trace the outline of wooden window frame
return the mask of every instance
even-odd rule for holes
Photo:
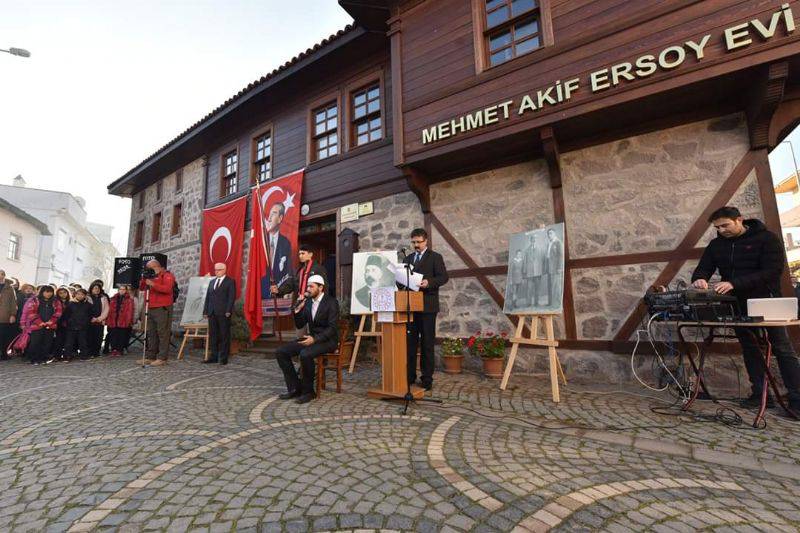
[[[241,166],[240,163],[240,157],[238,145],[232,145],[223,150],[220,157],[219,195],[220,199],[235,195],[239,189],[239,179]],[[225,173],[225,157],[232,153],[236,154],[236,171],[235,176],[236,190],[229,194],[227,193],[225,185],[225,180],[227,176]]]
[[[182,202],[176,204],[174,204],[173,207],[171,223],[171,231],[170,236],[172,237],[179,236],[182,231]]]
[[[175,193],[182,192],[183,188],[183,169],[181,168],[175,171]]]
[[[138,250],[142,248],[144,244],[144,234],[145,228],[144,219],[137,221],[134,226],[134,233],[133,238],[134,250]]]
[[[158,211],[153,214],[153,220],[151,228],[151,238],[150,240],[151,244],[159,243],[161,240],[161,233],[163,221],[163,211]],[[156,219],[158,219],[158,223],[156,225]]]
[[[328,93],[310,102],[307,108],[307,163],[310,164],[323,161],[328,161],[343,154],[346,136],[343,136],[343,111],[341,91],[337,90]],[[316,158],[315,137],[315,111],[324,106],[335,102],[337,106],[337,125],[338,145],[337,154],[321,159]]]
[[[14,232],[9,232],[8,247],[7,254],[7,260],[14,261],[20,261],[21,255],[22,239],[22,235],[18,234]],[[15,253],[12,256],[12,241],[17,245],[13,248]],[[16,241],[12,240],[16,236]]]
[[[345,151],[349,151],[376,143],[387,138],[387,121],[385,85],[385,78],[384,69],[381,68],[358,77],[346,85],[344,92],[347,102],[344,110],[347,129],[344,139],[346,139],[345,147]],[[380,138],[361,145],[356,145],[356,131],[354,119],[354,111],[353,98],[354,94],[367,87],[376,83],[379,85],[380,111],[382,133]]]
[[[538,0],[539,22],[539,32],[541,43],[539,48],[512,58],[497,65],[490,65],[489,35],[499,31],[504,28],[509,28],[530,16],[530,12],[513,17],[494,28],[488,29],[485,6],[487,0],[472,0],[473,32],[475,55],[475,62],[476,74],[511,63],[517,59],[530,55],[554,45],[554,40],[552,20],[551,0]]]
[[[156,184],[155,189],[155,197],[156,195],[155,202],[156,204],[162,201],[163,197],[163,180],[159,180]]]
[[[274,128],[272,124],[267,124],[259,127],[251,133],[250,153],[251,153],[250,161],[251,177],[250,181],[251,185],[258,185],[258,167],[259,161],[256,160],[257,154],[257,140],[267,134],[270,136],[270,168],[268,177],[263,183],[269,181],[273,178],[274,162],[274,153],[275,143]]]
[[[143,190],[138,193],[136,202],[137,210],[138,211],[142,211],[144,210],[145,200],[145,196],[146,190]]]

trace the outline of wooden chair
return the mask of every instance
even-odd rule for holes
[[[348,339],[352,330],[352,325],[350,319],[340,320],[338,324],[339,334],[339,342],[337,350],[332,353],[328,353],[317,357],[316,382],[316,396],[320,396],[321,390],[325,389],[326,373],[327,368],[336,370],[337,383],[336,392],[341,394],[342,378],[342,368],[349,365],[353,352],[355,342]]]

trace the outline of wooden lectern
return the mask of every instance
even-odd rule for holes
[[[403,399],[408,391],[407,384],[407,348],[406,325],[409,320],[407,313],[407,306],[410,305],[410,312],[423,311],[423,293],[414,291],[398,291],[394,293],[396,311],[392,313],[392,322],[380,322],[382,335],[381,358],[381,388],[368,390],[368,396],[374,398],[396,398]],[[424,389],[412,385],[411,390],[414,399],[421,399],[424,394]],[[374,313],[373,320],[378,321],[378,313]]]

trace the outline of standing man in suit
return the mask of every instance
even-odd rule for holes
[[[563,244],[552,228],[547,230],[548,245],[546,254],[547,258],[548,300],[548,306],[554,306],[557,295],[560,299],[562,292],[561,285],[563,262]]]
[[[295,325],[299,329],[308,326],[308,334],[277,349],[276,358],[285,378],[287,392],[279,396],[285,400],[296,398],[296,403],[301,404],[307,403],[315,398],[314,383],[316,364],[315,357],[335,351],[338,341],[338,329],[339,307],[336,299],[324,293],[325,281],[320,275],[313,275],[308,279],[306,297],[295,307],[294,314]],[[302,376],[299,376],[292,359],[295,355],[299,357]]]
[[[542,277],[545,273],[545,264],[546,260],[544,248],[538,244],[537,234],[533,232],[530,236],[529,245],[525,250],[524,259],[524,276],[526,280],[528,296],[528,303],[529,307],[539,307],[539,294],[541,291],[541,285]]]
[[[215,263],[214,268],[216,277],[212,280],[208,287],[204,307],[203,315],[208,319],[209,329],[209,341],[211,349],[211,357],[202,363],[218,363],[225,366],[228,362],[230,347],[231,318],[236,298],[236,289],[235,282],[226,276],[226,265],[222,263]]]
[[[428,236],[426,231],[420,227],[412,231],[410,239],[415,253],[410,254],[404,259],[404,263],[413,265],[412,273],[419,273],[423,275],[423,279],[420,284],[420,289],[423,294],[424,307],[422,312],[414,312],[413,321],[408,325],[407,334],[407,363],[408,383],[413,384],[416,380],[416,358],[417,348],[421,341],[421,386],[428,391],[432,390],[434,365],[434,346],[436,330],[436,316],[439,311],[439,288],[449,280],[443,258],[439,253],[428,249]]]
[[[290,241],[279,231],[285,214],[285,206],[281,203],[276,203],[271,208],[265,219],[266,240],[269,263],[269,268],[262,279],[262,294],[270,294],[274,296],[278,294],[278,287],[285,283],[291,274],[291,257],[292,253]]]

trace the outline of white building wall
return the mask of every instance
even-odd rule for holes
[[[14,277],[24,282],[33,283],[36,276],[37,264],[41,235],[38,229],[26,221],[21,219],[7,210],[0,208],[0,268],[6,272],[7,276]],[[9,259],[10,236],[12,233],[20,237],[20,249],[19,260]]]

